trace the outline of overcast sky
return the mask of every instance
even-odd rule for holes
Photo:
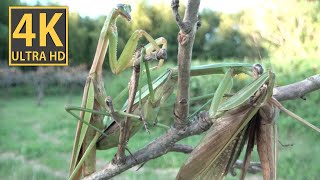
[[[20,1],[33,5],[37,3],[37,1],[41,2],[41,4],[45,4],[48,2],[52,2],[57,3],[61,5],[65,5],[69,6],[69,12],[78,12],[81,16],[85,16],[96,17],[102,15],[106,15],[116,4],[121,3],[125,3],[130,4],[134,7],[135,1],[133,0],[77,0],[22,0]],[[201,0],[200,9],[203,9],[204,7],[209,8],[215,11],[220,11],[228,13],[233,13],[238,11],[244,8],[253,8],[257,6],[262,0]],[[149,3],[154,3],[154,4],[159,2],[159,0],[152,0],[148,0]],[[170,7],[171,0],[160,0],[161,1],[168,2],[168,7]],[[187,0],[182,0],[181,3],[187,2]]]

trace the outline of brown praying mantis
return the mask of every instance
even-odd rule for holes
[[[279,108],[297,120],[320,133],[320,129],[314,126],[283,107],[277,100],[272,97],[272,93],[275,82],[275,75],[270,71],[263,74],[261,65],[254,65],[254,76],[257,79],[234,95],[223,102],[222,94],[227,93],[230,85],[231,75],[227,73],[219,86],[217,92],[221,94],[214,97],[209,112],[210,117],[213,119],[213,124],[196,148],[192,152],[180,169],[176,179],[186,180],[203,179],[223,179],[238,158],[247,140],[247,148],[240,177],[238,179],[244,179],[246,171],[249,165],[250,155],[256,142],[263,173],[263,179],[268,180],[277,179],[277,131],[275,125],[275,120]]]

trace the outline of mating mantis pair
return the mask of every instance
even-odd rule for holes
[[[171,69],[165,72],[151,83],[151,81],[146,62],[146,69],[148,80],[148,85],[141,89],[136,97],[138,82],[139,72],[133,73],[134,80],[130,82],[128,102],[121,111],[113,109],[112,100],[106,95],[104,85],[102,78],[102,66],[107,49],[109,47],[109,62],[112,72],[117,74],[129,67],[133,66],[138,67],[144,63],[144,53],[148,56],[153,53],[158,54],[161,50],[160,45],[166,50],[166,40],[163,38],[154,39],[144,31],[138,30],[132,34],[118,61],[116,56],[117,38],[117,32],[116,21],[119,16],[131,21],[130,10],[130,6],[121,4],[110,12],[102,29],[93,63],[85,86],[81,108],[69,107],[66,108],[70,113],[79,119],[70,168],[70,179],[78,179],[81,175],[80,168],[83,163],[83,176],[87,175],[95,171],[95,149],[106,149],[118,146],[118,150],[116,158],[116,163],[121,163],[124,157],[124,151],[127,142],[145,123],[140,120],[154,120],[160,107],[172,93],[176,82],[177,74],[177,69]],[[223,83],[218,88],[209,111],[212,118],[224,116],[225,112],[242,105],[245,101],[252,97],[257,90],[269,79],[272,83],[272,76],[264,75],[257,79],[261,83],[256,83],[254,87],[248,88],[242,90],[241,99],[235,98],[228,99],[229,104],[223,103],[225,107],[220,107],[224,95],[232,88],[231,77],[238,73],[247,72],[252,65],[241,63],[232,63],[230,64],[223,64],[200,66],[191,68],[191,75],[221,74],[227,70]],[[269,85],[265,94],[256,97],[256,108],[249,112],[244,111],[244,114],[255,114],[258,110],[259,105],[266,101],[266,97],[270,97],[270,90],[273,86]],[[139,62],[137,57],[132,57],[137,46],[139,38],[143,36],[151,43],[142,48]],[[111,121],[107,122],[107,127],[103,123],[104,116],[111,117]],[[239,130],[235,130],[236,134],[240,132],[242,128],[250,118],[246,118]],[[79,118],[70,110],[81,110]],[[224,147],[218,152],[223,153],[226,148]],[[158,66],[162,66],[163,60],[160,60]],[[235,134],[225,145],[234,139]]]

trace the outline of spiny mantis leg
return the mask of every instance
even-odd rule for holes
[[[111,116],[111,114],[105,111],[99,111],[91,109],[83,108],[75,106],[66,106],[65,108],[68,113],[69,113],[78,120],[85,124],[94,129],[100,133],[105,136],[108,136],[104,132],[91,124],[90,124],[85,121],[79,116],[71,111],[75,110],[85,112],[89,112],[92,114],[97,114],[107,116]],[[120,111],[115,111],[114,110],[115,116],[121,115],[119,116],[125,117],[129,117],[133,120],[138,121],[140,121],[140,116],[124,112]]]
[[[149,66],[147,61],[144,62],[144,63],[146,71],[147,79],[148,86],[149,90],[149,92],[151,99],[151,103],[155,102],[154,101],[154,94],[152,86],[152,82],[150,73]],[[142,51],[143,53],[143,50]]]
[[[148,130],[146,119],[145,119],[143,110],[142,105],[142,92],[141,81],[140,83],[141,79],[140,77],[139,80],[139,85],[138,83],[139,89],[139,108],[138,106],[141,116],[141,120],[143,121],[145,130],[150,134],[149,129]],[[140,56],[141,57],[140,64],[140,72],[143,68],[143,64],[145,63],[141,62],[146,58],[143,57],[145,53],[145,48],[142,47],[141,51],[139,52],[141,53]],[[151,82],[150,74],[147,74],[148,85],[150,88],[149,84],[149,80]],[[152,83],[151,85],[152,93],[153,93]]]
[[[129,126],[130,122],[129,117],[125,117],[125,118],[124,122],[120,124],[120,132],[118,150],[116,156],[116,163],[124,163],[125,161],[125,150],[127,147],[127,143],[130,136],[130,131]],[[132,71],[132,75],[130,79],[129,86],[129,90],[128,105],[126,111],[126,112],[131,113],[132,111],[133,106],[136,94],[138,87],[140,72],[140,66],[141,65],[138,64],[134,65]],[[145,56],[143,55],[145,54],[141,54],[141,57]]]
[[[103,112],[90,109],[76,107],[72,107],[68,106],[70,107],[65,107],[66,111],[69,113],[78,120],[90,127],[94,129],[98,132],[102,134],[103,136],[107,137],[107,133],[106,135],[103,131],[89,123],[83,120],[84,119],[80,117],[71,111],[72,110],[76,110],[74,109],[79,110],[80,108],[82,112],[86,112],[95,113],[97,114],[109,116],[110,114],[106,112]]]
[[[115,46],[110,46],[109,48],[111,53],[109,53],[110,65],[111,69],[114,74],[117,74],[121,72],[125,69],[133,65],[134,58],[131,57],[134,53],[138,44],[139,39],[143,36],[150,42],[150,47],[148,47],[150,52],[154,50],[160,50],[160,48],[158,44],[162,44],[165,49],[167,45],[167,41],[163,38],[159,38],[155,40],[146,32],[142,30],[137,30],[132,34],[125,47],[124,48],[123,52],[120,56],[118,61],[116,55],[116,37],[112,36],[109,37],[110,43],[115,44]],[[125,61],[127,59],[131,59],[131,62]],[[165,61],[163,59],[159,61],[161,62]],[[159,66],[163,63],[158,63],[160,64]],[[149,54],[149,52],[145,53]]]
[[[113,107],[112,98],[109,96],[108,96],[105,101],[106,101],[107,106],[109,107],[110,113],[111,116],[114,121],[120,126],[121,124],[120,119],[119,121],[118,117],[116,117],[115,111]]]
[[[277,177],[278,171],[277,167],[278,169],[277,161],[278,163],[278,143],[277,145],[278,139],[278,132],[277,128],[276,123],[273,123],[273,137],[274,143],[273,141],[274,149],[274,156],[273,154],[274,158],[274,179],[278,178]]]

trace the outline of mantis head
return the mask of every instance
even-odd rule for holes
[[[131,14],[130,16],[131,10],[131,6],[127,4],[118,4],[116,8],[117,13],[126,19],[126,20],[131,21]]]
[[[256,80],[264,71],[264,70],[262,66],[263,65],[258,64],[254,64],[252,67],[253,76]]]

